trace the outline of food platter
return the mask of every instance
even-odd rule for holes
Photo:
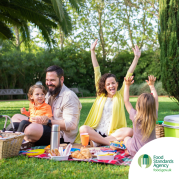
[[[125,144],[124,146],[124,141],[111,141],[110,144],[110,148],[114,150],[119,150],[120,149],[125,150],[126,148]]]

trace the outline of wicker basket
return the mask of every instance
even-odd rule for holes
[[[163,128],[162,124],[156,124],[156,129],[155,127],[156,134],[156,138],[158,138],[165,137],[164,132],[164,126]]]
[[[16,133],[8,132],[4,132],[0,131],[0,135],[4,136],[2,137],[4,138],[0,138],[0,159],[7,158],[11,157],[16,156],[19,154],[20,148],[24,137],[24,133],[19,133],[21,132]]]

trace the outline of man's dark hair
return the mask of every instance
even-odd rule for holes
[[[64,76],[64,72],[62,68],[58,66],[54,65],[52,66],[51,66],[46,69],[46,74],[47,72],[51,72],[55,71],[56,72],[58,77]]]

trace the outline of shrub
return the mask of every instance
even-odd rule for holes
[[[138,84],[134,84],[130,86],[130,93],[131,97],[133,95],[139,95],[143,93],[150,93],[150,89],[147,83],[145,82],[146,83]],[[162,87],[162,82],[160,81],[155,83],[155,88],[156,90],[158,95],[161,96],[163,95],[167,95],[167,93]]]
[[[159,18],[160,16],[159,25],[159,41],[161,50],[160,57],[161,63],[161,67],[162,81],[164,89],[167,91],[170,96],[174,96],[177,101],[178,105],[179,105],[179,72],[178,74],[179,66],[179,25],[178,27],[179,21],[179,12],[178,1],[174,0],[160,0],[159,3],[159,13],[160,11]]]
[[[158,95],[163,96],[164,95],[168,95],[168,94],[164,89],[162,86],[162,82],[160,81],[158,82],[156,82],[155,87],[157,91]]]

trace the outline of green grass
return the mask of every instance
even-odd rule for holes
[[[40,178],[82,178],[86,179],[91,178],[114,178],[127,179],[128,177],[129,166],[120,166],[100,164],[93,163],[79,162],[67,162],[69,161],[61,162],[57,162],[49,160],[43,159],[30,158],[23,156],[18,156],[8,159],[0,160],[0,178],[35,178],[33,179]],[[23,100],[21,101],[10,101],[0,102],[0,114],[8,115],[12,118],[13,114],[20,113],[20,108],[24,107],[28,109],[29,101]],[[159,97],[159,108],[158,119],[161,120],[167,115],[173,115],[179,113],[179,108],[177,104],[166,97]],[[83,107],[81,112],[80,121],[80,126],[83,124],[93,103],[96,98],[80,98]],[[132,123],[129,119],[129,116],[126,111],[126,116],[127,122],[129,127],[132,127]],[[129,98],[134,108],[137,98],[137,97]],[[0,127],[2,130],[4,123],[4,118],[0,118]]]

